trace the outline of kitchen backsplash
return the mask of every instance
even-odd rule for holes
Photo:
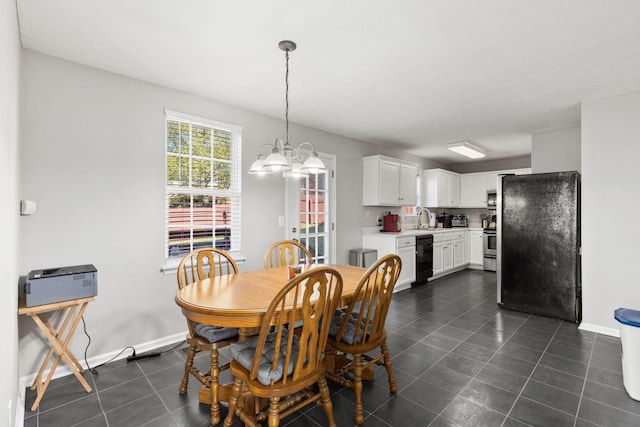
[[[403,207],[389,207],[385,208],[377,207],[364,207],[364,227],[382,227],[377,222],[377,215],[381,218],[389,213],[400,215],[402,222],[402,227],[406,229],[415,229],[417,224],[417,217],[414,215],[406,215]],[[491,210],[480,208],[438,208],[429,210],[439,216],[443,211],[453,215],[462,214],[467,215],[469,222],[469,227],[474,228],[480,228],[482,223],[480,214],[495,214],[495,210]]]

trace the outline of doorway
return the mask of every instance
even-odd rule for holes
[[[287,178],[285,182],[286,190],[286,210],[285,220],[286,238],[297,240],[307,247],[311,253],[315,264],[329,264],[334,262],[336,250],[335,237],[335,156],[318,153],[319,157],[328,169],[319,173],[300,178]]]

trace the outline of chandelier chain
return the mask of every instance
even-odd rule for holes
[[[289,122],[288,118],[289,104],[289,50],[286,50],[286,61],[285,84],[285,128],[286,126],[285,133],[285,143],[289,143]]]

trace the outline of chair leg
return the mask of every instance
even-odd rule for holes
[[[280,413],[279,402],[280,398],[274,397],[276,398],[270,398],[269,412],[268,419],[268,427],[278,427],[280,419]]]
[[[242,380],[235,379],[230,399],[228,408],[229,408],[227,417],[225,418],[224,425],[226,427],[231,427],[233,423],[233,419],[238,402],[241,393],[242,387]]]
[[[219,369],[218,358],[219,354],[217,349],[212,349],[210,357],[211,357],[211,393],[212,397],[211,412],[211,423],[215,425],[220,421],[219,391]]]
[[[337,427],[333,415],[333,410],[332,403],[330,399],[330,392],[328,387],[326,378],[324,376],[318,381],[318,385],[321,396],[322,405],[327,417],[329,423],[329,427]]]
[[[179,389],[179,394],[183,394],[187,392],[188,383],[189,379],[189,375],[193,365],[193,360],[195,356],[196,352],[196,348],[193,344],[189,348],[187,355],[187,359],[185,363],[185,371]]]
[[[355,416],[355,420],[357,424],[362,424],[364,421],[362,399],[362,356],[359,354],[355,354],[354,357],[353,371],[354,375],[354,390],[356,399]]]
[[[388,376],[390,391],[395,394],[397,391],[397,387],[394,376],[392,370],[392,364],[390,354],[387,346],[386,341],[381,344],[381,348],[384,360],[384,365],[386,369]]]

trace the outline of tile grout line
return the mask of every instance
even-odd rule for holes
[[[416,342],[412,345],[398,354],[402,354],[406,352],[411,348],[422,342],[425,339],[437,333],[437,331],[446,326],[450,323],[459,318],[470,311],[476,308],[492,297],[487,297],[482,301],[478,303],[467,309],[461,314],[452,319],[434,331],[430,333],[421,340]],[[427,372],[450,354],[469,337],[464,338],[466,339],[460,341],[460,343],[453,348],[454,349],[449,350],[429,368],[423,374]],[[417,402],[410,400],[412,402],[431,412],[435,413],[435,412],[423,405]],[[484,322],[476,331],[483,327],[495,317],[495,315]],[[420,375],[408,384],[404,389],[408,387],[418,381],[421,375]],[[443,305],[443,309],[448,305],[455,303],[455,300]],[[399,368],[395,368],[403,372],[409,374],[409,373]],[[442,410],[436,417],[434,420],[441,416]],[[441,388],[437,384],[432,384],[435,386]],[[469,336],[470,336],[476,332],[471,332]],[[397,391],[400,393],[401,389]],[[468,330],[464,332],[469,332]],[[440,350],[447,351],[442,349]]]
[[[502,426],[505,426],[505,422],[509,417],[519,399],[529,383],[535,371],[540,365],[541,360],[543,359],[553,340],[557,335],[558,332],[562,325],[562,323],[559,323],[556,328],[552,336],[549,340],[546,346],[528,377],[525,383],[522,387],[514,402],[511,407],[507,416],[503,422]],[[538,403],[564,413],[566,412],[556,409],[544,404],[545,403],[534,401]],[[577,417],[577,411],[574,417],[574,424]],[[529,318],[531,318],[531,314]]]
[[[99,390],[96,384],[93,372],[89,371],[96,395],[101,411],[102,416],[104,419],[107,426],[108,427],[110,426],[108,419],[101,400]]]
[[[443,359],[450,354],[452,354],[454,350],[464,343],[468,338],[474,334],[483,327],[485,326],[492,320],[496,317],[498,313],[497,312],[494,316],[487,320],[473,332],[471,332],[471,335],[463,340],[457,345],[452,349],[436,363]],[[471,379],[469,383],[476,378],[478,373],[487,366],[490,361],[504,345],[506,342],[499,347],[494,352],[493,356],[486,362],[484,364],[482,368],[480,368],[476,374],[470,377]],[[467,310],[459,316],[452,320],[452,321],[457,319],[472,310],[483,304],[487,301],[493,299],[493,297],[487,297],[481,302],[475,305]],[[453,422],[455,421],[450,420],[443,415],[444,411],[448,408],[451,403],[450,401],[438,414],[436,418],[441,417],[449,421]],[[459,396],[464,399],[469,400],[459,394],[466,386],[466,384],[464,388],[457,393],[455,395],[454,399]],[[510,335],[512,335],[524,325],[524,322],[515,332]],[[468,359],[464,356],[461,355],[459,356]],[[443,326],[443,327],[448,325],[448,323]],[[487,407],[488,409],[493,410],[493,409]],[[530,319],[530,314],[529,316],[527,319]],[[464,376],[465,374],[460,373]],[[473,360],[472,358],[468,360]],[[497,411],[494,412],[500,413]],[[438,331],[434,331],[434,333],[436,332]],[[435,422],[435,418],[434,420],[433,422]]]
[[[503,348],[506,343],[506,341],[498,347],[494,352],[492,356],[484,364],[472,377],[471,375],[471,380],[465,386],[462,390],[456,394],[456,397],[460,397],[464,399],[473,403],[477,403],[465,398],[464,396],[460,396],[461,391],[462,392],[470,382],[477,378],[478,373],[480,372],[486,367],[490,364],[490,362],[497,353]],[[512,336],[519,330],[523,327],[527,320],[531,318],[530,314],[523,323],[512,333],[510,337]],[[440,412],[439,416],[443,416],[446,420],[452,421],[442,415],[444,413],[451,403],[450,401],[449,404]],[[490,318],[492,319],[487,320],[478,330],[485,326],[489,322],[494,318]],[[494,410],[494,409],[487,407],[484,405],[479,405],[486,407],[486,408],[501,414],[503,413]],[[506,414],[505,419],[504,421],[503,419],[503,426],[509,416],[510,415]],[[486,300],[479,304],[481,304],[485,302],[485,301],[490,299],[492,297],[488,297]],[[460,343],[460,346],[462,343],[466,341],[467,340],[465,340]],[[458,346],[457,346],[451,351],[455,350]],[[496,317],[497,315],[499,313],[496,313]]]
[[[383,369],[374,384],[372,406],[364,424],[402,425],[404,414],[381,410],[397,397],[416,405],[415,410],[430,418],[435,416],[430,425],[449,422],[452,426],[471,421],[469,417],[460,415],[458,410],[464,408],[484,420],[493,420],[492,425],[506,427],[512,422],[523,425],[530,425],[512,416],[525,407],[540,405],[527,417],[533,425],[555,414],[565,419],[568,426],[577,427],[593,418],[593,426],[612,422],[614,415],[630,421],[640,407],[617,400],[623,396],[599,395],[622,390],[619,366],[615,363],[615,341],[601,334],[585,335],[568,323],[561,322],[555,326],[539,316],[514,312],[514,316],[501,317],[500,313],[511,313],[495,306],[495,292],[490,292],[495,283],[485,275],[482,283],[467,275],[472,280],[443,282],[421,292],[397,295],[394,316],[397,320],[389,337],[399,345],[396,357],[404,355],[409,371],[402,370],[400,360],[395,367],[403,380],[397,395],[381,393],[386,387]],[[290,425],[317,426],[310,408],[296,421],[290,417]],[[96,411],[92,422],[98,421],[101,413],[107,427],[105,408],[107,395],[95,387],[101,411]],[[162,403],[167,410],[175,405],[171,393],[162,386]],[[104,385],[125,378],[114,370],[99,382]],[[38,411],[28,424],[38,427],[43,425],[38,418],[44,413]],[[442,391],[442,395],[433,401],[425,392],[421,385],[427,384],[436,397]],[[536,397],[526,397],[523,392],[529,387],[543,393]],[[186,407],[184,411],[201,420],[207,415]],[[178,412],[164,419],[170,423],[181,420],[182,413]],[[74,396],[61,388],[55,401]],[[342,390],[338,404],[354,400]],[[590,406],[598,403],[598,417],[592,418]],[[172,359],[184,363],[183,353],[172,353]],[[405,329],[404,335],[395,335],[398,331],[414,322],[422,323]],[[155,380],[152,372],[143,371],[146,381]],[[430,382],[423,377],[430,370],[439,375],[430,375]],[[586,381],[590,381],[590,396],[586,396]],[[350,418],[341,417],[346,425],[353,425]],[[151,385],[155,396],[159,396],[159,388]],[[445,408],[437,413],[427,406]],[[550,399],[544,388],[554,397],[557,391],[558,399]],[[480,372],[493,366],[488,376]],[[453,422],[442,414],[446,414],[459,421]],[[450,394],[456,403],[446,401]],[[153,363],[147,370],[157,370]],[[154,425],[155,419],[144,425]],[[472,391],[483,393],[476,397]],[[501,379],[509,373],[509,380]],[[580,373],[586,371],[580,382]],[[581,410],[586,418],[578,416]],[[96,376],[91,378],[95,386]]]
[[[594,348],[595,350],[595,344],[598,336],[595,336],[592,344],[586,371],[580,395],[578,406],[576,412],[576,417],[574,421],[574,427],[576,427],[578,418],[582,404],[584,393],[586,386],[589,370],[593,356]]]

